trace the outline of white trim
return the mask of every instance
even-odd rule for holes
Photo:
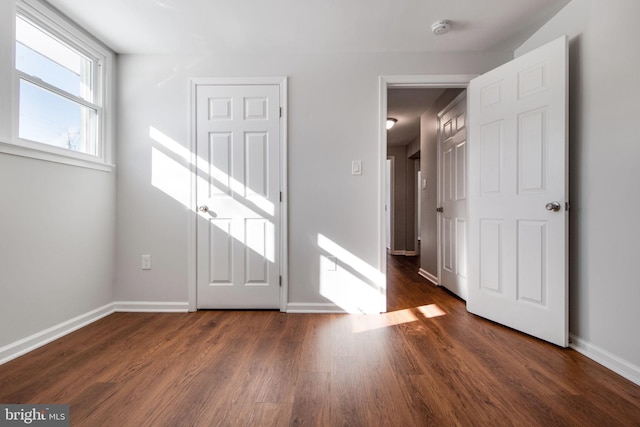
[[[388,78],[380,75],[379,82],[379,117],[378,130],[379,136],[378,149],[379,153],[378,170],[378,238],[379,268],[381,274],[380,285],[380,312],[387,312],[387,263],[386,259],[387,255],[386,242],[386,214],[385,210],[386,198],[386,183],[387,141],[387,131],[386,127],[387,111],[387,96]],[[390,231],[390,244],[392,249],[394,244],[393,227]],[[391,192],[391,206],[394,206],[393,199],[393,195]],[[392,225],[395,217],[390,216]],[[392,161],[392,170],[395,164]],[[390,214],[393,215],[393,207]]]
[[[305,314],[314,313],[344,314],[349,314],[344,309],[335,304],[329,303],[288,303],[286,311],[288,313],[307,313]]]
[[[135,301],[118,301],[113,303],[115,313],[116,312],[143,312],[166,313],[185,313],[189,311],[189,302],[157,302]]]
[[[570,347],[578,352],[638,385],[640,385],[640,367],[613,354],[574,335],[570,335],[571,340]]]
[[[400,256],[416,256],[418,255],[417,251],[405,250],[389,250],[389,254],[391,255]]]
[[[86,326],[115,312],[143,312],[166,313],[186,313],[188,310],[188,302],[156,302],[134,301],[121,301],[119,302],[113,302],[91,311],[85,313],[19,340],[4,346],[0,348],[0,365],[21,356],[68,334]]]
[[[115,169],[115,165],[103,162],[97,157],[95,159],[83,158],[80,153],[69,157],[69,153],[57,153],[53,151],[58,147],[48,146],[29,141],[23,140],[23,142],[19,145],[4,141],[0,141],[0,153],[50,162],[107,172],[111,172]],[[31,147],[32,144],[42,146],[38,148]],[[89,157],[89,155],[84,156]]]
[[[111,314],[115,311],[112,303],[83,314],[14,342],[0,348],[0,364],[3,364],[38,348],[98,320]]]
[[[188,311],[197,311],[197,216],[193,214],[196,210],[197,197],[196,190],[197,181],[196,154],[196,90],[198,85],[279,85],[280,106],[282,110],[280,120],[280,191],[282,195],[280,210],[280,275],[282,279],[280,290],[280,312],[286,312],[288,300],[288,169],[288,126],[287,122],[288,110],[288,78],[285,76],[277,77],[211,77],[191,78],[189,82],[190,88],[190,103],[191,107],[189,113],[190,130],[191,174],[190,190],[192,211],[189,216],[188,224]]]
[[[428,280],[433,284],[440,287],[438,277],[430,273],[422,268],[419,268],[418,273],[419,275]]]
[[[387,87],[404,88],[466,88],[470,80],[478,76],[477,74],[441,74],[439,75],[404,75],[382,76],[380,77],[387,85]]]
[[[193,214],[197,209],[197,175],[198,177],[196,148],[197,134],[196,128],[197,124],[196,116],[197,94],[197,86],[193,78],[189,83],[190,101],[190,110],[187,112],[190,125],[190,137],[189,148],[190,156],[189,160],[190,184],[190,203],[191,209],[188,213],[187,230],[187,237],[188,241],[187,252],[187,261],[188,299],[189,311],[193,312],[197,311],[197,214]]]
[[[395,233],[394,229],[395,219],[395,164],[396,156],[390,155],[387,154],[385,164],[385,177],[386,175],[386,161],[390,161],[390,177],[383,178],[385,185],[385,206],[386,204],[386,185],[389,184],[389,200],[390,206],[386,207],[389,209],[389,222],[390,228],[389,233],[390,237],[389,248],[389,253],[394,255],[395,249]],[[385,212],[385,247],[386,245],[386,210]]]
[[[280,104],[282,109],[281,113],[280,132],[281,137],[280,146],[280,187],[282,194],[280,210],[281,233],[280,250],[280,270],[281,280],[280,311],[285,312],[287,308],[288,298],[288,212],[288,77],[280,77]]]

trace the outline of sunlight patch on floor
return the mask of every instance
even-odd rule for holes
[[[446,312],[441,309],[440,307],[435,304],[431,304],[423,306],[422,306],[415,308],[418,310],[427,318],[433,318],[442,316],[446,315]]]
[[[417,317],[414,313],[413,308],[374,315],[370,315],[352,316],[352,329],[353,333],[359,333],[388,327],[418,321]]]
[[[447,313],[434,303],[429,305],[383,313],[376,315],[375,314],[356,316],[352,316],[352,330],[354,334],[394,326],[420,321],[419,314],[425,318],[430,319],[446,315]]]

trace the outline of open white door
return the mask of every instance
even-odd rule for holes
[[[464,300],[468,299],[467,268],[467,181],[466,177],[467,167],[467,125],[466,121],[467,113],[466,93],[464,91],[438,114],[438,146],[440,187],[439,192],[439,206],[438,210],[440,251],[439,268],[440,284]]]
[[[469,290],[467,309],[473,313],[563,347],[568,346],[568,285],[567,264],[568,256],[567,233],[568,228],[567,153],[567,40],[565,36],[472,80],[468,89],[470,127],[469,166]]]

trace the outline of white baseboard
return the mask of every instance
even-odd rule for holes
[[[439,286],[439,282],[437,277],[436,276],[421,268],[420,268],[418,272],[419,275],[425,278],[434,284],[434,285]]]
[[[115,312],[188,312],[188,302],[133,302],[121,301],[111,303],[99,308],[83,314],[14,342],[0,348],[0,365],[25,354],[92,323]]]
[[[286,311],[288,313],[333,313],[346,314],[347,312],[336,304],[328,303],[288,303]]]
[[[114,311],[119,312],[188,312],[189,305],[188,302],[150,302],[128,301],[118,301],[113,303],[114,307]]]
[[[640,385],[640,367],[629,362],[609,352],[578,337],[571,335],[571,342],[570,347],[580,353],[638,385]]]
[[[392,255],[409,256],[416,256],[417,254],[417,252],[416,251],[398,250],[391,250],[388,252]]]
[[[7,345],[0,348],[0,364],[3,364],[38,348],[59,338],[113,313],[114,309],[113,304],[109,304],[78,316],[36,333]]]

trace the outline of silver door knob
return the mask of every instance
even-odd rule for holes
[[[545,207],[546,209],[547,210],[555,212],[559,211],[561,208],[561,206],[559,202],[554,202],[556,201],[548,203],[547,203]]]
[[[208,206],[204,205],[202,205],[198,207],[198,211],[205,213],[208,213],[209,211],[209,210]]]

